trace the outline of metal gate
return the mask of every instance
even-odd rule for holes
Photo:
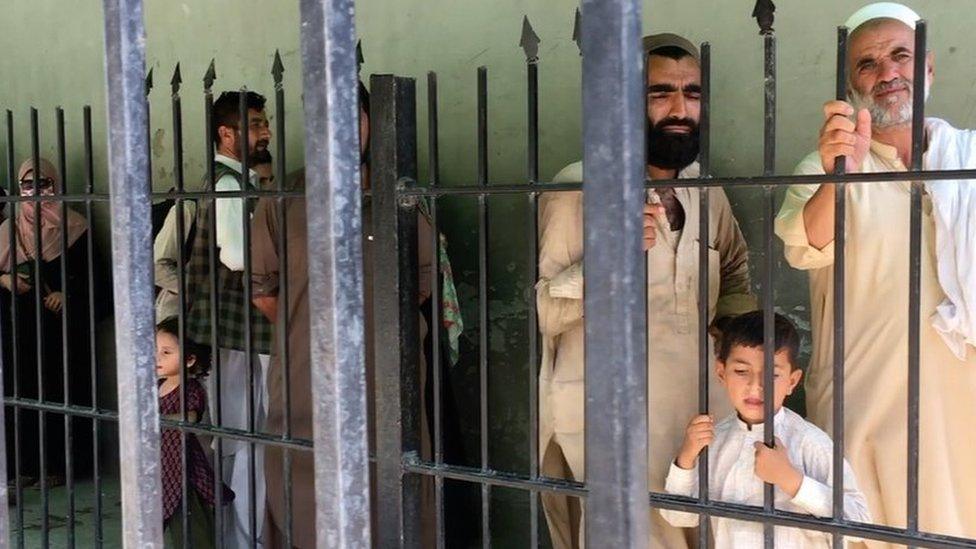
[[[487,69],[478,69],[478,185],[447,188],[438,180],[437,75],[428,77],[430,180],[418,185],[416,153],[416,94],[413,80],[391,76],[373,77],[374,228],[376,240],[375,358],[377,366],[376,529],[371,532],[364,327],[363,280],[356,83],[355,27],[353,0],[301,0],[301,38],[307,179],[304,193],[284,188],[284,94],[280,63],[275,65],[278,190],[220,193],[219,197],[245,200],[306,198],[309,280],[314,428],[313,440],[268,435],[255,429],[252,402],[248,430],[188,423],[185,402],[181,420],[160,420],[156,397],[150,204],[153,198],[174,198],[179,210],[185,200],[216,198],[215,191],[193,192],[184,190],[180,79],[174,76],[172,92],[176,192],[153,195],[146,181],[150,172],[142,0],[104,0],[110,180],[109,195],[94,194],[90,112],[85,110],[86,193],[58,195],[61,204],[82,203],[89,221],[93,203],[110,203],[119,411],[105,410],[93,384],[89,402],[45,395],[43,373],[38,365],[38,396],[22,396],[17,378],[2,411],[18,418],[26,409],[41,414],[39,438],[44,439],[45,415],[62,421],[69,446],[75,421],[89,420],[96,441],[105,424],[118,424],[124,544],[128,547],[161,547],[160,427],[179,430],[185,447],[188,433],[248,443],[314,453],[317,545],[324,547],[419,546],[421,479],[434,478],[439,547],[444,547],[444,479],[476,483],[481,489],[482,545],[491,546],[490,495],[494,486],[523,490],[530,502],[531,546],[539,545],[538,493],[550,491],[586,499],[589,546],[644,547],[648,539],[648,507],[762,522],[770,547],[774,524],[830,532],[836,544],[846,535],[917,546],[973,547],[974,541],[922,532],[918,526],[919,301],[921,240],[921,184],[922,180],[976,178],[976,170],[921,171],[923,96],[915,94],[912,170],[902,175],[860,174],[823,176],[775,176],[776,43],[773,34],[765,37],[765,119],[763,176],[712,178],[709,167],[709,46],[702,45],[701,177],[697,180],[645,181],[640,5],[637,0],[583,0],[579,39],[582,44],[585,184],[555,184],[539,181],[538,57],[527,51],[527,168],[524,182],[488,185]],[[646,322],[644,272],[639,215],[647,187],[760,187],[764,198],[765,384],[772,386],[774,189],[783,185],[839,182],[839,187],[895,180],[912,181],[912,218],[908,433],[908,528],[900,529],[775,511],[769,484],[763,509],[709,500],[707,454],[701,464],[699,497],[685,498],[647,491]],[[529,318],[531,372],[520,389],[530,401],[529,475],[495,470],[488,461],[488,300],[488,196],[522,195],[533,213],[526,239],[536,242],[535,205],[540,192],[581,189],[602,199],[585,201],[587,362],[604,366],[586,384],[586,400],[605,404],[586,408],[586,484],[539,476],[537,436],[537,332],[534,305]],[[444,462],[438,330],[433,330],[433,460],[421,458],[415,255],[416,213],[420,199],[429,199],[434,251],[438,249],[437,199],[463,195],[478,200],[481,467],[466,467]],[[843,466],[843,345],[834,346],[834,469]],[[844,311],[844,191],[837,197],[835,310]],[[12,518],[5,496],[0,499],[0,539],[24,545],[22,506]],[[40,202],[39,197],[15,197],[13,113],[6,113],[10,192],[3,203]],[[707,413],[709,352],[699,348],[699,407]],[[846,31],[839,28],[837,95],[846,97]],[[98,444],[94,444],[95,540],[102,541]],[[74,545],[75,517],[70,452],[66,452],[69,507],[68,544]],[[701,247],[699,295],[708,295],[707,247]],[[32,112],[32,165],[39,166],[37,111]],[[60,171],[65,173],[63,112],[58,112]],[[843,517],[842,482],[834,485],[834,517]],[[701,340],[707,340],[707,302],[698,307]],[[700,231],[708,232],[708,194],[703,193]],[[925,51],[926,24],[917,24],[916,51]],[[210,115],[214,74],[209,73],[204,98]],[[90,331],[92,378],[97,364],[94,329]],[[837,314],[834,340],[843,342],[843,314]],[[45,487],[42,480],[45,537],[49,527]],[[915,75],[924,74],[924,56],[916,56]],[[440,311],[436,276],[432,311]],[[94,270],[89,232],[88,277]],[[289,523],[306,510],[288,509]],[[62,341],[69,339],[71,326],[62,323]],[[766,398],[766,424],[772,415],[772,401]],[[530,245],[529,264],[536,264],[536,248]],[[288,333],[287,323],[277,325],[280,336]],[[10,524],[22,526],[12,538]],[[252,272],[246,258],[245,281]]]

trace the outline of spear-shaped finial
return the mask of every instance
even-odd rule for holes
[[[217,77],[215,69],[215,61],[216,60],[212,59],[207,70],[203,79],[205,90],[209,91],[212,87],[214,81]]]
[[[357,70],[357,74],[360,72],[362,64],[364,63],[364,58],[362,48],[362,41],[360,38],[357,42],[356,49]]]
[[[146,76],[145,81],[144,87],[145,91],[145,95],[148,96],[150,92],[153,87],[153,69],[151,67]]]
[[[538,63],[538,54],[540,39],[533,29],[531,24],[526,16],[524,16],[520,40],[519,45],[523,50],[525,54],[527,63]]]
[[[576,43],[579,50],[579,54],[582,55],[581,28],[581,14],[579,8],[577,7],[575,12],[574,21],[573,31],[572,36],[572,40]]]
[[[273,63],[272,69],[272,73],[274,81],[276,88],[281,86],[282,81],[283,77],[284,67],[280,54],[279,50],[276,50]]]
[[[177,63],[174,73],[171,80],[171,85],[172,93],[175,97],[179,92],[182,81],[180,66],[180,63]]]
[[[760,35],[768,35],[774,33],[773,25],[774,21],[774,13],[776,8],[772,0],[757,0],[752,13],[752,17],[756,18],[758,24],[760,28]]]

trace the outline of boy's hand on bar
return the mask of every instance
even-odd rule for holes
[[[666,216],[665,206],[658,204],[653,204],[645,203],[643,211],[643,250],[646,251],[655,246],[656,242],[656,228],[654,220],[655,216],[662,217]]]
[[[840,156],[846,157],[846,172],[858,172],[862,163],[869,149],[872,135],[871,126],[871,115],[867,109],[861,109],[856,112],[856,121],[849,118],[855,115],[855,109],[847,102],[835,100],[827,102],[824,106],[825,122],[821,129],[818,144],[818,149],[824,170],[828,174],[833,173],[835,165],[835,159]]]
[[[780,439],[775,437],[775,448],[770,448],[760,441],[754,442],[755,452],[755,474],[763,481],[777,486],[791,498],[795,497],[802,483],[803,475],[792,465],[785,446]]]
[[[708,415],[698,415],[692,419],[687,428],[684,442],[675,462],[677,466],[683,469],[693,469],[698,456],[704,448],[711,444],[714,438],[714,421],[712,417]]]

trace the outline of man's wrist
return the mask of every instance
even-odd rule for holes
[[[675,461],[675,465],[680,468],[685,470],[689,470],[694,468],[697,460],[697,455],[689,457],[682,452],[678,456]]]

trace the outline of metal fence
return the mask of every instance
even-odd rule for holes
[[[124,544],[128,547],[161,547],[160,427],[181,432],[184,502],[187,496],[187,436],[204,434],[216,438],[214,466],[219,485],[223,440],[244,440],[252,456],[261,445],[284,448],[285,502],[290,502],[292,452],[314,453],[317,545],[324,547],[420,546],[420,495],[425,479],[433,478],[438,547],[446,547],[444,480],[468,482],[480,487],[482,546],[492,546],[490,495],[496,486],[523,490],[530,503],[530,546],[539,546],[538,495],[546,491],[586,499],[589,546],[642,547],[648,543],[648,508],[671,509],[764,523],[767,547],[773,545],[773,525],[831,532],[836,545],[846,535],[917,546],[973,547],[976,542],[919,531],[918,519],[919,309],[921,238],[921,180],[976,178],[976,170],[921,171],[923,96],[915,93],[912,169],[904,174],[844,174],[844,162],[829,176],[783,176],[774,174],[776,131],[776,39],[765,35],[765,118],[763,175],[752,177],[712,177],[710,170],[710,47],[702,44],[701,178],[645,182],[643,77],[640,49],[640,3],[635,0],[584,0],[578,39],[582,47],[585,184],[546,183],[539,180],[539,60],[531,46],[526,49],[527,166],[524,182],[488,184],[488,73],[484,66],[477,71],[478,168],[475,186],[443,186],[439,178],[437,76],[427,76],[429,178],[425,186],[418,183],[415,83],[393,75],[372,77],[372,190],[375,261],[373,317],[376,373],[375,528],[371,529],[365,359],[366,355],[356,83],[353,0],[301,0],[306,190],[285,188],[285,94],[280,57],[274,61],[277,189],[215,193],[213,135],[207,135],[208,191],[187,191],[184,186],[181,74],[177,66],[171,87],[175,192],[151,193],[142,0],[105,0],[105,21],[110,193],[95,194],[91,111],[83,111],[85,192],[57,195],[62,211],[77,202],[91,224],[93,203],[111,205],[112,265],[118,383],[118,412],[105,407],[95,379],[107,366],[96,354],[95,306],[88,306],[89,393],[70,395],[68,355],[63,353],[62,394],[52,394],[42,358],[49,348],[36,340],[36,395],[23,393],[16,345],[2,412],[13,413],[16,471],[20,472],[21,415],[38,413],[38,440],[44,441],[50,418],[63,422],[67,492],[67,545],[75,546],[76,517],[72,446],[80,424],[92,432],[94,540],[104,542],[99,440],[107,423],[118,427]],[[767,484],[763,508],[709,500],[707,451],[702,458],[697,499],[649,492],[647,481],[647,433],[645,280],[639,215],[648,187],[760,187],[764,195],[765,387],[773,386],[773,247],[774,189],[790,184],[837,183],[835,310],[844,311],[844,185],[911,180],[910,314],[907,525],[902,529],[843,520],[843,481],[833,483],[834,518],[820,519],[773,509],[773,487]],[[218,411],[212,426],[189,421],[184,387],[180,419],[160,419],[156,395],[150,207],[152,199],[174,199],[179,240],[186,234],[182,212],[186,201],[219,197],[243,200],[274,199],[283,219],[286,199],[304,197],[307,217],[309,296],[314,439],[293,438],[289,417],[284,433],[264,433],[257,425],[253,390],[248,392],[247,429],[224,427]],[[525,240],[536,242],[536,202],[540,192],[578,190],[602,199],[585,201],[586,359],[600,368],[586,383],[586,409],[586,483],[539,476],[537,330],[534,300],[528,304],[529,372],[522,387],[530,408],[529,474],[494,470],[488,454],[488,241],[489,197],[522,195],[532,215]],[[445,197],[470,197],[478,206],[480,467],[466,467],[444,461],[439,280],[432,277],[433,458],[422,459],[416,251],[419,200],[429,200],[433,250],[439,250],[438,201]],[[834,315],[834,471],[843,467],[844,314]],[[6,497],[0,498],[0,538],[24,547],[24,505],[10,516]],[[13,112],[7,111],[8,203],[41,203],[40,196],[19,197],[15,165]],[[44,443],[40,445],[43,546],[51,544]],[[702,344],[699,356],[699,408],[708,412],[709,350]],[[846,98],[846,29],[838,29],[837,96]],[[64,113],[57,110],[58,163],[63,179],[67,171]],[[92,229],[88,229],[85,261],[88,295],[95,299]],[[699,248],[699,295],[708,295],[708,247]],[[215,65],[210,66],[203,87],[208,122],[212,116]],[[286,505],[285,543],[291,546],[291,525],[311,512]],[[31,111],[31,149],[35,167],[41,155],[37,112]],[[245,281],[251,279],[250,223],[244,221]],[[707,342],[708,303],[699,299],[699,337]],[[700,232],[708,234],[708,193],[701,193]],[[915,51],[926,51],[926,24],[917,24]],[[61,344],[75,336],[64,312],[61,317]],[[290,334],[286,314],[275,326],[279,340]],[[251,356],[251,315],[245,315],[246,353]],[[185,294],[180,293],[180,337],[185,336]],[[260,519],[252,506],[248,525],[253,538]],[[222,544],[221,512],[214,515],[217,546]],[[34,291],[33,314],[39,319],[43,297]],[[765,425],[772,425],[772,399],[765,399]],[[11,300],[11,326],[17,331],[18,303]],[[183,506],[183,540],[189,542],[188,512]],[[916,56],[916,82],[924,73],[924,56]],[[252,359],[246,377],[253,388],[257,365]],[[249,492],[254,493],[257,473],[251,460]],[[279,250],[288,250],[289,235],[278,233]],[[707,546],[708,520],[701,521],[701,544]],[[289,292],[284,275],[279,297],[287,305]],[[216,361],[219,356],[215,329],[209,345]],[[284,383],[282,398],[290,410],[291,387]],[[537,248],[531,244],[527,264],[537,264]],[[19,503],[24,493],[18,473],[14,485]],[[280,273],[288,272],[287,254],[280,256]],[[215,248],[210,249],[210,273],[216,268]],[[239,115],[246,121],[248,107],[242,98]],[[243,284],[246,302],[251,302],[251,284]],[[71,268],[62,260],[62,285]],[[217,287],[211,281],[211,302],[217,301]],[[289,371],[286,345],[281,367]],[[222,322],[212,307],[211,324]],[[213,368],[219,388],[220,365]],[[248,124],[240,126],[246,144]]]
[[[435,236],[437,201],[450,196],[477,199],[479,217],[478,232],[481,467],[445,463],[442,453],[440,369],[434,354],[434,460],[419,459],[416,413],[420,406],[412,385],[419,374],[408,334],[412,313],[407,309],[378,329],[401,333],[397,359],[378,363],[387,384],[378,388],[377,398],[401,405],[398,416],[381,418],[400,439],[402,452],[379,453],[380,466],[392,473],[379,479],[383,492],[400,497],[378,500],[389,527],[381,529],[388,545],[416,546],[420,484],[410,474],[436,479],[437,547],[450,546],[444,531],[444,479],[473,483],[481,488],[481,546],[493,546],[490,519],[491,488],[500,487],[524,490],[530,509],[530,547],[539,544],[538,493],[551,492],[586,499],[586,544],[603,547],[645,547],[649,538],[648,508],[700,513],[700,547],[709,546],[709,517],[723,517],[763,523],[765,547],[773,547],[774,526],[787,526],[830,533],[836,547],[848,536],[913,546],[974,547],[976,540],[940,535],[918,529],[919,360],[922,181],[972,177],[976,170],[922,171],[924,95],[914,93],[912,165],[907,173],[845,173],[843,157],[832,175],[776,175],[776,38],[773,32],[764,34],[764,151],[762,176],[713,177],[710,170],[709,132],[710,45],[701,44],[702,89],[700,179],[643,180],[644,108],[641,96],[639,1],[584,1],[578,36],[583,59],[584,183],[541,183],[538,171],[538,59],[532,45],[531,26],[526,22],[527,165],[525,181],[487,184],[487,68],[477,69],[478,168],[476,185],[444,187],[438,181],[437,78],[432,72],[427,78],[429,179],[424,186],[415,180],[415,163],[407,159],[409,168],[387,178],[375,192],[388,204],[398,203],[399,216],[382,209],[376,238],[397,239],[401,249],[415,241],[410,226],[396,225],[421,197],[430,201]],[[699,496],[691,498],[647,491],[646,327],[645,290],[638,215],[646,189],[672,187],[760,187],[763,199],[762,279],[765,335],[764,386],[773,386],[775,257],[773,253],[776,188],[801,184],[836,184],[834,297],[833,400],[833,471],[842,471],[844,460],[844,290],[846,185],[911,180],[911,222],[908,368],[909,372],[906,529],[851,521],[844,518],[843,475],[834,475],[832,518],[818,518],[774,509],[772,484],[766,484],[762,508],[710,500],[707,448],[699,459]],[[487,358],[488,197],[506,195],[524,196],[533,215],[526,241],[536,243],[536,201],[540,192],[581,190],[599,200],[584,200],[586,296],[586,483],[539,476],[537,327],[534,300],[529,302],[530,368],[523,385],[530,403],[531,432],[526,443],[530,466],[529,474],[494,469],[488,461]],[[390,78],[372,82],[398,101],[406,119],[380,142],[397,150],[396,155],[416,153],[413,81]],[[397,273],[401,294],[417,282],[400,254],[382,255],[378,273]],[[847,100],[847,28],[839,27],[837,41],[837,99]],[[711,355],[707,345],[699,346],[699,412],[707,413]],[[698,296],[708,295],[708,248],[700,247]],[[708,341],[708,301],[698,299],[700,341]],[[708,193],[700,193],[700,234],[708,234]],[[917,22],[914,52],[926,52],[926,22]],[[915,82],[924,79],[925,55],[915,55]],[[764,398],[764,424],[772,427],[773,401]],[[765,443],[772,448],[776,432],[764,429]],[[396,293],[388,293],[383,311],[395,306]],[[537,245],[530,245],[529,264],[537,264]],[[433,310],[439,312],[435,288]]]

